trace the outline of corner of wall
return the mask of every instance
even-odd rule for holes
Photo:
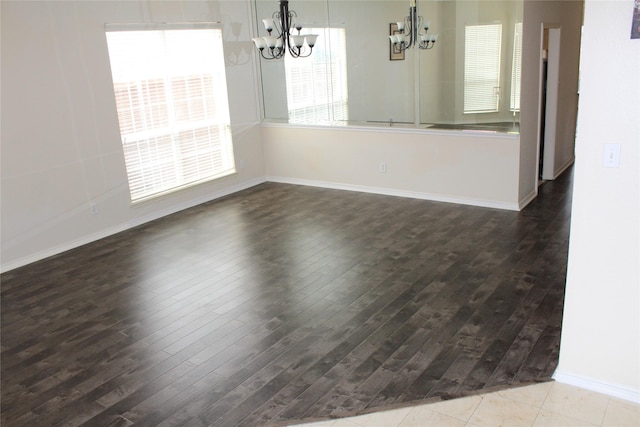
[[[528,195],[523,198],[520,199],[518,205],[518,210],[522,210],[537,197],[537,189],[533,189]]]

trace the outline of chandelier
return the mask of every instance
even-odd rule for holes
[[[423,17],[417,14],[416,0],[410,0],[409,16],[405,17],[403,21],[397,22],[398,33],[389,36],[391,42],[397,50],[403,51],[415,45],[422,49],[429,49],[433,48],[438,37],[438,34],[428,34],[430,22],[423,20]]]
[[[296,21],[297,17],[296,12],[288,9],[289,0],[280,0],[279,5],[279,10],[273,13],[272,18],[267,18],[262,20],[268,35],[264,37],[255,37],[252,40],[263,58],[268,60],[283,58],[287,50],[293,58],[306,57],[310,55],[317,39],[318,35],[308,34],[304,35],[300,33],[302,27],[300,23]],[[298,34],[290,34],[294,28]],[[271,34],[275,29],[275,35]]]

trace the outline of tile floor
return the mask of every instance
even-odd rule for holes
[[[549,382],[485,394],[411,407],[398,409],[341,419],[302,424],[297,427],[419,427],[429,426],[464,427],[547,427],[590,427],[594,426],[609,427],[640,427],[640,405],[601,394],[557,382]]]

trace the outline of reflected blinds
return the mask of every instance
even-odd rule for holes
[[[231,138],[221,30],[209,28],[205,29],[178,29],[119,31],[107,31],[107,37],[118,117],[132,202],[178,188],[229,174],[235,171]]]
[[[502,24],[496,24],[465,26],[465,55],[464,78],[464,113],[477,113],[496,112],[499,108],[500,83],[501,40]]]
[[[285,72],[289,121],[293,123],[315,123],[329,121],[348,121],[348,102],[346,52],[345,30],[341,28],[309,28],[308,32],[320,35],[311,55],[305,58],[291,58],[289,55],[285,56]]]
[[[513,57],[511,87],[511,94],[510,107],[511,111],[520,111],[520,98],[521,76],[522,50],[522,22],[515,24],[514,38]]]

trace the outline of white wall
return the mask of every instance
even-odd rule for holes
[[[202,1],[158,2],[154,1],[69,1],[15,2],[3,1],[1,5],[1,83],[2,87],[1,226],[2,270],[9,269],[235,190],[264,180],[264,166],[260,137],[254,54],[250,39],[252,25],[250,3],[235,1],[218,2]],[[222,21],[224,28],[231,119],[238,174],[134,206],[130,202],[114,100],[104,28],[105,22]],[[98,215],[91,215],[90,203],[97,203]]]
[[[640,211],[639,207],[640,177],[639,168],[640,116],[640,39],[630,40],[630,34],[633,0],[599,1],[587,0],[581,64],[581,91],[579,109],[573,203],[566,296],[559,365],[556,374],[558,380],[601,391],[640,402]],[[621,147],[620,168],[603,168],[604,143],[619,143]]]
[[[281,126],[273,125],[263,127],[267,179],[275,181],[363,191],[516,210],[520,208],[517,191],[518,183],[519,140],[517,135],[495,134],[467,134],[460,132],[430,131],[396,128],[334,128]],[[381,161],[386,163],[387,169],[383,174],[379,169]]]

